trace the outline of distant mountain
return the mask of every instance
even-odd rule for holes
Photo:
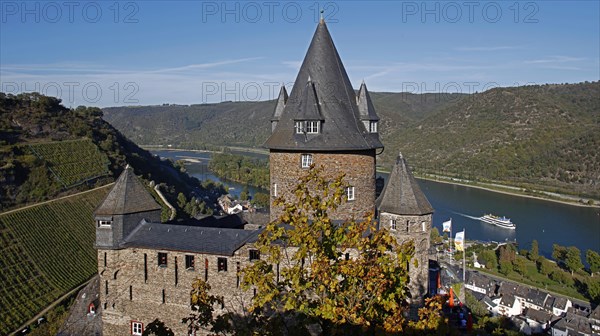
[[[498,88],[475,94],[443,94],[371,93],[374,104],[381,119],[380,132],[386,148],[378,163],[388,167],[400,149],[416,170],[482,180],[491,180],[509,184],[596,197],[600,198],[600,161],[597,150],[600,146],[600,82],[587,83]],[[274,101],[258,102],[226,102],[218,104],[115,107],[103,109],[105,119],[138,144],[147,145],[170,144],[176,147],[193,148],[209,148],[213,146],[235,146],[258,147],[267,139],[270,131],[270,117],[274,107]]]
[[[112,107],[103,109],[105,119],[137,144],[144,145],[170,144],[177,147],[202,149],[213,146],[232,146],[261,147],[271,131],[270,120],[275,104],[275,100],[257,102],[226,102],[215,104],[140,106],[136,107]],[[462,94],[427,94],[419,95],[407,93],[371,93],[382,123],[380,129],[384,135],[431,115],[447,104],[466,96]]]
[[[102,118],[102,111],[97,108],[89,108],[81,106],[76,109],[68,109],[60,104],[60,100],[35,93],[15,95],[0,94],[0,211],[15,207],[85,190],[114,181],[126,164],[130,164],[138,175],[142,175],[145,179],[167,184],[172,195],[167,192],[167,199],[176,200],[175,190],[187,194],[204,191],[199,181],[183,173],[171,163],[162,161],[128,139]]]

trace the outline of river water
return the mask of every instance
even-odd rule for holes
[[[486,241],[517,241],[520,248],[528,249],[535,238],[538,242],[541,254],[550,257],[553,243],[565,246],[577,246],[585,256],[585,250],[590,249],[600,252],[600,208],[582,207],[488,191],[476,188],[418,179],[420,186],[434,208],[433,225],[442,233],[442,222],[452,218],[453,234],[464,229],[466,239]],[[176,160],[192,157],[200,162],[186,165],[190,174],[202,180],[209,179],[222,182],[229,187],[232,194],[238,196],[244,185],[230,181],[222,181],[207,168],[211,153],[187,151],[151,151],[159,156]],[[477,218],[487,213],[509,217],[516,226],[516,230],[509,230],[481,222]],[[233,152],[260,158],[267,158],[264,154]],[[250,194],[260,191],[269,192],[254,187],[248,187]],[[381,173],[382,177],[387,178],[387,174]]]

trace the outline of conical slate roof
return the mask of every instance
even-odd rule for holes
[[[133,169],[128,166],[118,178],[113,187],[100,206],[94,211],[95,216],[105,216],[129,214],[156,210],[160,210],[161,206],[157,203],[134,174]]]
[[[269,139],[264,144],[268,149],[329,151],[342,150],[357,150],[383,148],[377,133],[369,133],[361,121],[357,104],[356,95],[324,21],[321,21],[318,25],[297,77],[289,98],[277,125]],[[319,134],[296,134],[294,121],[307,105],[306,98],[314,98],[306,91],[309,80],[313,83],[319,110],[323,120]]]
[[[276,105],[271,121],[279,121],[280,118],[283,112],[285,105],[287,102],[288,98],[288,94],[286,89],[284,85],[282,85],[280,91],[277,101]]]
[[[385,212],[400,215],[419,215],[430,214],[434,212],[433,208],[421,190],[401,153],[400,152],[387,182],[380,196],[377,201],[377,205],[379,212]]]
[[[379,118],[375,111],[375,109],[365,83],[363,82],[359,90],[357,98],[357,103],[361,120],[379,121]]]

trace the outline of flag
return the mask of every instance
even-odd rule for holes
[[[451,232],[451,228],[452,224],[451,218],[450,220],[443,222],[443,232]]]
[[[462,231],[456,233],[454,243],[455,241],[455,249],[458,251],[463,251],[464,249],[464,231]]]

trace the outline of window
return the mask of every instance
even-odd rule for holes
[[[129,287],[129,300],[131,301],[133,296],[133,292],[131,284]]]
[[[308,168],[312,165],[313,161],[312,158],[312,154],[302,154],[301,157],[301,167],[304,168]]]
[[[135,321],[131,321],[131,334],[133,335],[137,335],[141,336],[143,332],[143,324],[140,322]]]
[[[226,272],[227,270],[227,258],[218,258],[217,263],[219,273],[220,272]]]
[[[110,220],[99,220],[98,222],[98,226],[101,227],[110,227],[112,225],[112,221]]]
[[[194,270],[194,256],[192,255],[186,255],[185,258],[185,266],[187,270]]]
[[[395,231],[396,229],[397,231],[397,221],[395,219],[391,219],[390,222],[390,229]]]
[[[410,225],[409,224],[409,220],[407,220],[406,223],[406,232],[409,232]]]
[[[147,282],[148,277],[147,266],[147,254],[144,254],[144,282]]]
[[[348,201],[355,200],[355,188],[352,186],[346,188],[346,196]]]
[[[315,134],[319,133],[319,121],[307,121],[306,124],[306,133],[311,134]]]
[[[250,250],[249,251],[249,260],[251,261],[255,260],[259,260],[260,258],[260,252],[258,250],[252,249]]]
[[[422,232],[425,232],[426,230],[426,222],[424,221],[421,222],[422,226]]]
[[[273,196],[276,197],[277,197],[277,184],[273,184]]]
[[[296,121],[295,124],[295,133],[298,134],[302,134],[304,131],[304,122],[302,121]]]
[[[167,253],[158,253],[158,266],[161,267],[167,267]]]
[[[107,254],[108,253],[104,252],[104,267],[107,267]]]
[[[345,253],[345,259],[346,261],[350,260],[350,253]]]
[[[369,132],[372,133],[377,133],[377,121],[370,121],[369,124]]]

